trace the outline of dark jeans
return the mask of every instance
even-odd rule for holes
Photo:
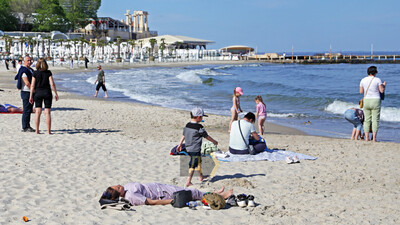
[[[260,153],[264,151],[266,147],[266,144],[263,142],[257,142],[252,145],[254,148],[254,153],[256,154]],[[243,155],[248,154],[250,154],[251,153],[247,150],[237,150],[230,147],[229,148],[229,152],[233,154]]]
[[[30,104],[29,102],[30,92],[21,91],[21,97],[23,104],[22,122],[22,129],[25,129],[31,127],[30,125],[30,121],[31,115],[33,108],[33,104]]]

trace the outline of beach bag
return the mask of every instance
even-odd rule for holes
[[[365,98],[362,98],[359,102],[360,109],[361,108],[363,108],[363,99]]]
[[[171,155],[183,155],[187,154],[185,146],[185,144],[182,144],[182,148],[181,152],[178,153],[177,150],[178,145],[177,145],[171,149],[170,154]]]
[[[218,151],[218,147],[212,143],[207,141],[208,142],[203,142],[201,148],[201,154],[204,155],[209,155],[213,152],[214,152]]]
[[[182,190],[173,193],[173,201],[172,199],[171,204],[173,207],[180,208],[185,207],[187,203],[193,200],[192,197],[192,192],[189,190]]]
[[[215,193],[212,193],[208,192],[203,195],[202,202],[206,205],[210,206],[212,208],[210,209],[218,210],[224,208],[226,204],[225,204],[226,202],[224,198],[220,195]]]

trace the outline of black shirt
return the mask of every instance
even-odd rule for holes
[[[51,71],[47,70],[45,71],[34,71],[33,76],[36,80],[35,86],[35,90],[40,91],[51,91],[50,83],[49,78],[52,74]]]

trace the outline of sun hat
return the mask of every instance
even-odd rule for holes
[[[241,87],[237,87],[236,86],[235,91],[241,94],[242,95],[243,95],[243,91]]]
[[[194,108],[191,110],[192,114],[194,117],[201,116],[208,117],[208,115],[205,115],[203,109],[199,107],[195,107],[197,108]]]

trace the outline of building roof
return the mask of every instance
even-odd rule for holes
[[[221,50],[243,50],[254,51],[254,48],[248,46],[238,45],[231,45],[233,46],[229,46],[221,48]]]
[[[138,39],[138,41],[143,40],[144,43],[149,42],[150,39],[156,39],[158,44],[159,43],[163,42],[160,40],[164,38],[164,42],[168,45],[170,45],[174,44],[178,42],[182,44],[201,45],[205,45],[213,43],[216,43],[213,41],[207,40],[194,38],[185,36],[177,35],[161,35],[163,36],[152,37],[150,38]]]

